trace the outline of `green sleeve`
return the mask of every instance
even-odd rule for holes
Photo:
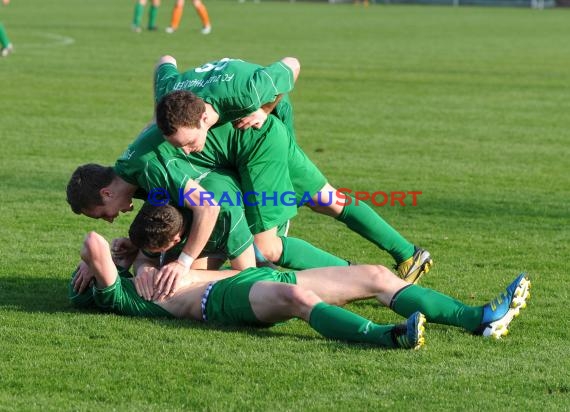
[[[180,75],[175,65],[171,63],[165,63],[156,68],[154,79],[154,90],[155,104],[157,104],[163,96],[172,91],[174,83],[176,82]]]

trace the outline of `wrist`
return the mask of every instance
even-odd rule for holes
[[[187,254],[183,252],[182,251],[180,255],[178,258],[178,262],[186,268],[189,269],[191,266],[194,260],[194,258]]]

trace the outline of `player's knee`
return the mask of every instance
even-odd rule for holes
[[[389,269],[384,266],[380,265],[367,265],[366,268],[367,273],[372,284],[377,285],[378,288],[382,288],[395,276]]]
[[[282,291],[282,297],[286,304],[292,308],[295,308],[296,316],[303,318],[309,313],[312,307],[322,300],[313,291],[305,289],[296,285],[291,285]]]
[[[281,257],[283,250],[283,246],[280,238],[277,237],[269,239],[265,239],[260,242],[256,241],[256,247],[261,254],[262,254],[264,258],[273,263],[278,262]]]

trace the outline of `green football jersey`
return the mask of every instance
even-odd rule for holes
[[[239,256],[248,247],[253,243],[253,236],[247,228],[244,215],[239,208],[227,208],[221,207],[220,213],[213,231],[206,245],[203,250],[202,254],[222,254],[227,258],[231,260]],[[186,208],[177,208],[183,214],[186,231],[185,230],[182,241],[164,253],[161,264],[176,260],[186,245],[188,233],[192,224],[193,216],[192,211]],[[142,250],[146,256],[154,258],[160,257],[161,253],[153,253]]]
[[[180,149],[173,146],[163,139],[162,134],[154,123],[143,130],[134,142],[129,145],[127,149],[116,162],[114,168],[116,174],[130,184],[138,186],[145,191],[145,195],[154,196],[166,190],[164,194],[175,206],[184,205],[181,196],[189,179],[199,182],[211,172],[210,164],[200,163],[196,161],[190,161],[188,156]]]
[[[141,197],[155,205],[169,203],[179,208],[184,208],[184,199],[190,200],[189,193],[184,189],[191,178],[205,189],[197,205],[211,203],[211,200],[230,200],[218,202],[221,210],[213,233],[208,244],[208,250],[221,248],[230,259],[237,257],[254,241],[241,205],[236,199],[236,193],[241,191],[234,173],[217,167],[209,162],[200,162],[185,154],[182,150],[171,145],[163,139],[159,129],[153,124],[144,130],[115,163],[114,172],[124,180],[142,189]]]
[[[289,93],[294,88],[294,78],[293,73],[289,67],[281,62],[277,62],[265,67],[237,59],[224,58],[218,61],[211,62],[197,68],[180,73],[175,65],[170,63],[161,64],[156,70],[154,79],[155,97],[156,104],[164,95],[176,90],[189,90],[211,105],[220,117],[218,124],[230,122],[248,115],[258,109],[263,105],[274,101],[278,95]],[[290,107],[290,102],[286,99],[283,106]],[[280,108],[277,113],[287,111]],[[286,123],[286,119],[281,119]]]

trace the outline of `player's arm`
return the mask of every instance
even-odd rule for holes
[[[261,107],[249,115],[235,121],[233,126],[239,129],[246,129],[250,127],[259,128],[263,125],[268,116],[275,108],[281,99],[283,94],[282,92],[275,97],[275,99],[269,102],[264,102]],[[281,59],[280,63],[288,68],[292,74],[293,83],[288,91],[292,90],[300,72],[300,64],[299,60],[293,57],[286,57]]]
[[[191,210],[193,214],[193,218],[187,241],[178,259],[162,267],[155,278],[155,289],[162,296],[171,295],[179,286],[180,281],[190,268],[195,259],[200,256],[210,237],[216,224],[220,209],[214,199],[210,196],[210,192],[205,191],[198,183],[192,180],[188,180],[184,188],[184,197],[179,200],[184,200],[184,206]]]
[[[179,74],[177,67],[177,63],[175,58],[169,55],[165,55],[160,58],[156,64],[154,69],[153,86],[154,104],[156,105],[161,98],[166,94],[171,91],[171,83]]]
[[[115,265],[113,262],[110,249],[109,244],[103,237],[95,232],[93,231],[88,233],[84,241],[83,247],[81,251],[81,258],[87,265],[91,274],[95,277],[95,285],[99,288],[104,288],[114,284],[118,275]]]
[[[167,55],[163,55],[158,61],[155,66],[155,73],[161,65],[166,64],[171,64],[175,66],[177,66],[177,62],[175,58],[173,56]]]

